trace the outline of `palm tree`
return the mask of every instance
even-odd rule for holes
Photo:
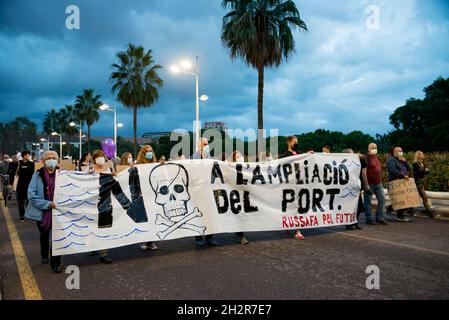
[[[76,109],[75,109],[73,105],[66,105],[65,108],[61,109],[59,113],[59,122],[61,126],[61,133],[63,133],[67,134],[68,142],[67,140],[68,153],[70,156],[71,144],[71,138],[76,134],[78,129],[69,125],[72,122],[78,122]]]
[[[140,107],[150,107],[159,99],[159,90],[163,85],[163,81],[158,74],[158,70],[163,67],[155,63],[152,56],[152,50],[148,50],[145,54],[145,49],[141,46],[137,46],[129,44],[127,50],[116,53],[119,62],[112,65],[115,70],[111,75],[110,80],[112,84],[112,92],[117,94],[117,98],[125,107],[132,108],[134,115],[133,119],[134,135],[134,156],[137,157],[137,112]]]
[[[50,135],[54,132],[56,132],[60,133],[60,129],[59,114],[55,109],[51,109],[53,110],[47,112],[44,117],[43,128],[44,132],[48,135]]]
[[[77,96],[75,104],[75,108],[77,108],[80,117],[80,121],[87,124],[88,130],[88,135],[87,133],[88,141],[88,150],[90,153],[91,127],[94,123],[99,122],[100,116],[99,112],[99,108],[103,103],[99,100],[101,99],[101,95],[94,96],[94,89],[89,89],[84,91],[82,95]]]
[[[266,67],[279,67],[283,60],[287,61],[288,59],[295,50],[295,43],[292,30],[298,28],[307,32],[307,27],[305,23],[301,18],[293,0],[223,0],[222,5],[224,9],[231,9],[223,18],[222,35],[222,41],[225,47],[230,50],[230,55],[232,59],[241,58],[249,65],[258,70],[258,126],[259,132],[258,136],[259,140],[263,139],[262,130],[264,128],[263,113],[264,71]]]

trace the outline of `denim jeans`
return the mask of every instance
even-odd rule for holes
[[[370,185],[370,187],[372,191],[376,197],[378,202],[376,217],[376,221],[380,221],[384,220],[385,214],[385,198],[384,189],[381,183],[378,185]],[[371,221],[371,205],[372,195],[365,191],[364,196],[365,214],[366,222]]]

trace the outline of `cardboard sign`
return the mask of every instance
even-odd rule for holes
[[[388,193],[394,210],[397,210],[410,208],[417,207],[421,205],[421,199],[418,192],[414,179],[403,179],[394,181],[387,184]]]
[[[71,162],[73,161],[69,160],[61,160],[59,167],[63,170],[71,171],[75,171],[76,169],[76,165]]]

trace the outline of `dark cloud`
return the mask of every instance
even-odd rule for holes
[[[184,58],[199,56],[201,67],[201,94],[208,94],[211,100],[201,105],[201,118],[205,121],[223,120],[232,128],[255,128],[257,124],[257,72],[240,61],[231,61],[220,40],[221,19],[225,11],[221,7],[221,1],[201,0],[187,1],[137,0],[131,1],[111,0],[81,1],[47,0],[43,1],[3,0],[0,4],[0,121],[10,120],[18,115],[26,115],[40,124],[44,113],[50,109],[73,103],[76,95],[86,88],[93,88],[110,104],[119,106],[119,120],[127,125],[120,134],[132,135],[132,112],[119,104],[110,92],[109,76],[116,51],[124,50],[129,42],[153,49],[155,60],[164,66],[161,75],[165,81],[158,103],[139,112],[139,132],[172,130],[178,128],[191,129],[194,116],[194,78],[187,76],[176,76],[169,72],[170,65]],[[449,35],[448,4],[444,1],[372,1],[358,0],[335,3],[329,0],[310,1],[296,1],[303,19],[308,23],[309,33],[296,33],[297,53],[278,69],[266,71],[265,106],[266,128],[279,128],[282,134],[302,132],[322,128],[345,131],[361,130],[371,133],[383,133],[389,130],[388,116],[409,97],[422,95],[422,89],[440,75],[449,76],[449,46],[445,40]],[[72,4],[78,5],[81,12],[81,30],[70,31],[65,28],[65,8]],[[380,30],[369,30],[365,27],[366,7],[373,4],[379,7],[381,18]],[[99,135],[111,134],[112,117],[107,112],[93,129],[93,133]]]

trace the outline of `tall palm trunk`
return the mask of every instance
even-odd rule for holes
[[[137,113],[138,107],[134,107],[133,123],[134,137],[134,159],[138,158],[137,157]]]
[[[263,149],[263,143],[262,143],[264,138],[263,135],[264,124],[263,115],[263,107],[264,85],[264,67],[261,63],[258,67],[258,136],[258,146],[257,159],[260,152],[263,152],[262,147]]]
[[[72,135],[69,134],[68,137],[67,148],[67,152],[70,157],[71,155],[71,139]]]
[[[90,144],[91,136],[91,125],[88,124],[88,151],[90,154],[91,150]]]

